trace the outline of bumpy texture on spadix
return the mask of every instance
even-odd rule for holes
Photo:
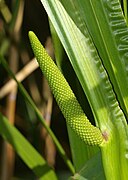
[[[91,145],[96,145],[100,146],[103,142],[103,137],[99,129],[91,124],[85,115],[82,109],[75,96],[66,80],[58,68],[50,57],[47,53],[34,33],[30,31],[29,34],[31,45],[37,60],[41,69],[43,73],[47,79],[50,87],[59,106],[67,122],[74,131],[86,144]]]

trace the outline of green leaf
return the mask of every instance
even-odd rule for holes
[[[26,164],[36,175],[39,179],[46,180],[52,179],[56,180],[57,178],[53,170],[48,165],[41,155],[37,152],[34,148],[23,136],[15,127],[11,125],[6,117],[4,117],[0,112],[0,133],[3,137],[5,139],[11,144],[17,153]]]
[[[103,165],[105,173],[106,178],[111,179],[120,179],[118,178],[126,179],[128,176],[127,168],[128,168],[127,150],[128,132],[127,125],[125,117],[122,111],[119,106],[107,73],[97,51],[90,35],[90,31],[88,31],[88,27],[85,25],[83,29],[84,33],[78,29],[78,25],[76,26],[72,20],[69,15],[65,10],[60,1],[56,0],[46,0],[41,0],[56,31],[66,51],[72,65],[76,73],[90,104],[96,121],[97,126],[99,126],[102,132],[104,137],[106,138],[107,144],[101,148]],[[105,4],[102,8],[104,2],[109,3],[112,1],[98,1],[95,0],[91,1],[82,1],[83,3],[90,2],[94,3],[93,8],[98,9],[100,14],[98,21],[99,23],[102,18],[102,11],[104,13]],[[74,12],[80,19],[85,17],[83,16],[79,16],[79,10],[74,11],[74,0],[70,6],[68,3],[69,10]],[[118,53],[115,49],[108,47],[111,52],[111,56],[118,57]],[[111,32],[106,35],[108,41],[107,43],[111,44],[115,44],[115,41],[112,43],[108,36]],[[123,71],[122,77],[126,78],[126,72]],[[123,92],[127,93],[125,88],[123,83]],[[116,73],[116,77],[114,73],[114,81],[117,76],[117,71]],[[105,32],[106,30],[106,23],[104,23]],[[102,6],[96,6],[97,4],[100,5],[101,2]],[[90,8],[87,5],[86,8]],[[108,49],[103,46],[103,50],[105,48]],[[109,163],[112,166],[108,166]],[[90,11],[88,15],[92,12]],[[88,21],[91,22],[92,19]],[[124,80],[120,83],[124,82]]]
[[[128,64],[127,61],[128,53],[127,55],[128,45],[127,41],[128,35],[128,28],[126,24],[120,4],[118,0],[113,1],[99,0],[91,0],[93,1],[88,0],[88,1],[84,0],[78,1],[80,0],[74,0],[76,1],[69,0],[68,5],[68,7],[66,1],[62,0],[61,0],[66,10],[82,33],[86,36],[86,26],[92,38],[94,43],[97,48],[104,65],[108,72],[114,87],[114,89],[118,97],[118,99],[125,114],[127,118],[128,116],[128,83],[127,68]],[[127,13],[126,10],[126,1],[122,1],[124,2],[125,10],[125,14]],[[72,6],[72,11],[71,9]]]

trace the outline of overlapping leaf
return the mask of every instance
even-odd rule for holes
[[[21,158],[27,165],[37,176],[39,178],[43,180],[47,180],[50,178],[56,180],[57,178],[53,170],[51,169],[43,158],[35,149],[23,136],[16,128],[11,125],[6,117],[4,117],[0,112],[0,135],[2,135],[14,148],[17,153]]]
[[[100,58],[103,56],[105,51],[103,51],[103,55],[99,57],[97,51],[90,35],[91,34],[88,30],[89,23],[88,26],[84,23],[84,28],[83,26],[84,34],[78,27],[83,25],[80,19],[84,19],[84,14],[81,15],[79,9],[74,12],[75,1],[71,1],[68,5],[69,11],[66,12],[60,1],[56,0],[50,1],[41,0],[50,18],[67,53],[71,63],[86,94],[93,111],[97,125],[99,126],[105,137],[108,142],[106,146],[102,148],[102,155],[105,172],[108,179],[113,178],[124,178],[128,176],[126,170],[128,166],[128,161],[126,157],[127,147],[127,141],[128,137],[127,132],[127,125],[126,120],[120,108],[110,82],[107,74]],[[118,12],[118,7],[112,8],[115,3],[119,4],[115,1],[83,1],[79,1],[80,4],[87,2],[92,5],[91,7],[95,8],[99,11],[99,15],[100,19],[96,19],[97,23],[101,23],[103,17],[102,14],[106,16],[109,9],[114,12],[116,8]],[[107,34],[106,38],[106,42],[108,40],[108,46],[103,47],[108,51],[109,46],[109,55],[116,57],[119,57],[117,52],[116,47],[110,48],[112,43],[111,41],[115,41],[113,43],[114,45],[116,41],[109,39]],[[70,10],[73,12],[81,23],[81,25],[78,21],[76,26],[68,14]],[[113,82],[118,77],[116,69],[113,70]],[[84,10],[88,9],[88,17],[90,17],[89,14],[93,13],[94,9],[89,10],[89,4]],[[106,29],[106,25],[110,23],[107,21],[103,23],[102,31]],[[88,22],[96,21],[88,18]],[[123,90],[126,94],[126,91],[123,84]],[[124,70],[122,76],[126,77]],[[113,64],[108,58],[109,64]],[[126,95],[120,95],[124,99]],[[122,66],[121,61],[118,66]],[[113,68],[113,66],[110,66],[111,71]],[[100,41],[96,42],[101,45]],[[111,166],[107,167],[109,163]],[[105,38],[105,34],[103,34],[104,38]],[[114,68],[116,67],[114,63]],[[109,32],[109,34],[113,32]],[[119,71],[118,73],[123,71]],[[117,162],[115,165],[115,161]],[[99,36],[99,34],[96,35]]]

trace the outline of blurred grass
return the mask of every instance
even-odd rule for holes
[[[6,23],[4,17],[0,14],[0,45],[1,53],[5,55],[5,56],[8,61],[10,51],[9,50],[12,45],[15,46],[19,54],[19,65],[18,69],[21,69],[24,65],[21,57],[23,52],[27,52],[30,60],[34,56],[31,50],[28,38],[28,30],[33,30],[40,38],[42,43],[45,44],[46,40],[50,35],[48,20],[46,13],[42,6],[41,2],[38,0],[37,1],[33,0],[32,1],[26,0],[24,5],[23,14],[23,20],[20,27],[18,41],[16,35],[13,31],[13,26]],[[28,104],[26,104],[23,98],[18,91],[16,102],[15,125],[40,153],[44,155],[44,151],[43,151],[45,144],[42,139],[40,135],[40,124],[37,120],[37,118],[35,114]],[[53,130],[68,154],[71,159],[71,154],[69,144],[66,127],[64,119],[57,106],[54,101],[54,106],[52,114],[52,122],[51,126]],[[29,178],[33,177],[33,174],[20,159],[16,154],[16,158],[14,170],[14,177],[18,178],[25,178],[30,179]],[[40,102],[35,102],[40,109],[41,109],[44,99],[42,93],[43,89],[42,84],[42,75],[40,70],[36,70],[33,74],[34,82],[35,80],[35,85],[38,89],[41,96]],[[57,153],[55,158],[56,162],[54,167],[57,171],[61,172],[61,170],[68,170],[66,166],[63,161]],[[8,75],[0,64],[0,89],[9,79]],[[0,111],[6,114],[5,110],[6,108],[6,97],[0,99]],[[12,13],[14,12],[15,6],[16,1],[6,1],[7,5]],[[32,96],[30,87],[28,81],[27,77],[23,82],[24,86],[31,95]],[[60,129],[63,129],[63,133],[58,133]],[[3,42],[5,42],[5,46],[3,48]],[[1,140],[0,145],[2,148],[2,142]],[[31,112],[28,112],[28,108],[29,110]],[[24,173],[24,177],[23,176]]]

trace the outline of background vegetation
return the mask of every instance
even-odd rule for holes
[[[68,7],[66,0],[44,0],[20,1],[14,1],[0,1],[0,7],[1,11],[0,22],[0,97],[1,101],[0,110],[0,134],[14,147],[16,154],[10,145],[1,138],[0,142],[1,150],[1,164],[0,179],[8,179],[12,177],[36,179],[37,176],[41,179],[58,179],[66,179],[72,175],[77,179],[83,178],[86,179],[127,179],[128,175],[127,169],[128,167],[128,143],[127,125],[128,109],[128,90],[127,67],[128,31],[127,24],[128,20],[127,9],[127,0],[121,0],[98,1],[94,0],[90,1],[82,0],[68,1]],[[62,72],[69,83],[89,120],[96,126],[100,128],[106,143],[103,147],[88,146],[79,139],[68,125],[66,129],[65,121],[52,95],[46,80],[42,75],[33,56],[28,37],[28,30],[34,31],[44,46],[51,57],[56,60],[56,64]],[[22,84],[18,83],[22,80]],[[19,90],[17,89],[18,84]],[[12,124],[11,126],[8,121]]]
[[[66,126],[64,119],[56,103],[52,96],[46,81],[43,77],[41,72],[38,67],[37,63],[32,63],[33,54],[30,45],[28,37],[28,31],[33,30],[37,34],[41,41],[47,48],[50,54],[54,57],[54,53],[53,46],[50,36],[51,36],[49,27],[48,18],[46,13],[40,1],[39,0],[25,1],[14,1],[6,1],[6,4],[10,11],[13,21],[6,20],[1,12],[0,19],[0,38],[1,52],[6,58],[10,66],[14,73],[21,72],[22,83],[27,90],[37,106],[43,114],[48,113],[52,120],[49,120],[49,116],[47,122],[52,129],[69,156],[71,159],[71,155],[67,133]],[[36,115],[34,111],[31,107],[25,100],[19,91],[16,87],[12,91],[11,89],[13,82],[9,82],[10,77],[5,69],[0,64],[0,111],[10,119],[10,120],[30,142],[49,162],[55,169],[58,173],[62,171],[62,176],[66,175],[65,170],[68,174],[70,173],[67,167],[58,153],[53,143],[49,137],[47,137],[46,132],[38,120]],[[35,179],[35,175],[17,155],[10,148],[6,146],[1,137],[0,139],[0,150],[1,168],[0,179],[13,176],[18,178]],[[8,93],[2,95],[2,92],[6,92],[7,89]],[[7,155],[6,153],[5,148],[9,149]],[[8,85],[3,90],[4,85]],[[11,99],[12,96],[17,98]],[[22,69],[26,66],[26,70]]]

